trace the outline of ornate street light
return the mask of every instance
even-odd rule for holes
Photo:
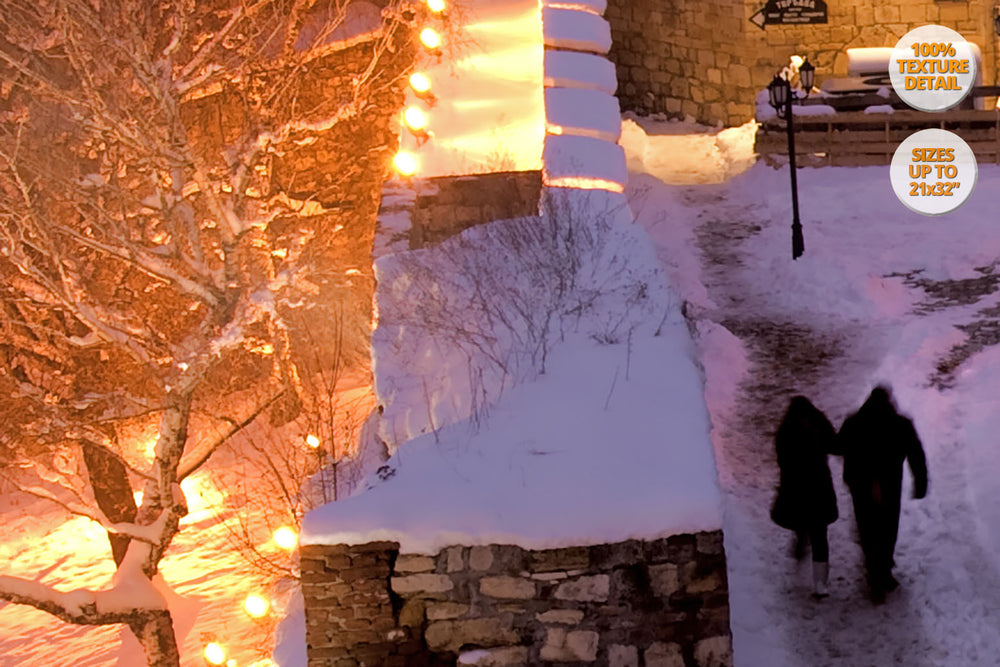
[[[794,100],[803,99],[809,95],[813,84],[815,68],[807,59],[799,68],[800,80],[804,95],[800,98],[793,91],[789,80],[776,75],[768,87],[769,102],[775,109],[778,116],[786,121],[791,182],[793,216],[792,231],[792,251],[794,260],[804,253],[804,240],[799,215],[796,170],[796,158],[794,142],[794,115],[792,111],[792,104]]]

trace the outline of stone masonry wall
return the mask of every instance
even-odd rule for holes
[[[993,1],[981,0],[908,0],[899,4],[872,0],[828,1],[828,24],[794,26],[767,25],[763,31],[748,20],[765,3],[761,0],[609,0],[605,16],[611,25],[613,44],[609,57],[616,65],[622,109],[644,114],[663,113],[673,117],[691,116],[700,122],[739,125],[753,118],[756,94],[765,88],[777,71],[788,64],[791,54],[806,56],[816,67],[817,86],[828,76],[847,76],[847,48],[892,46],[909,30],[931,22],[950,27],[982,48],[984,85],[996,82],[997,41],[993,32]]]
[[[541,171],[524,171],[430,178],[420,182],[411,215],[410,248],[415,249],[435,244],[472,226],[496,220],[538,215],[542,183]]]
[[[614,667],[726,667],[732,664],[726,567],[721,530],[645,541],[533,551],[506,545],[452,546],[435,555],[399,554],[397,543],[383,542],[360,545],[306,545],[301,548],[302,589],[305,601],[308,667],[329,667],[455,665],[461,654],[483,666],[544,665]]]

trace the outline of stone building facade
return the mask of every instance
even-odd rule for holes
[[[360,545],[305,545],[301,551],[302,590],[305,602],[308,667],[410,666],[472,664],[489,667],[537,665],[615,667],[726,667],[732,665],[726,568],[721,530],[652,540],[532,551],[511,545],[453,546],[434,554],[400,554],[398,542],[379,542]]]
[[[938,24],[954,29],[982,48],[983,84],[996,83],[997,39],[993,29],[994,3],[983,0],[911,0],[889,3],[872,0],[846,0],[828,3],[828,23],[811,25],[768,25],[762,30],[749,20],[765,3],[758,0],[609,0],[605,16],[611,25],[613,44],[609,56],[616,65],[619,84],[618,95],[623,110],[642,114],[663,113],[673,117],[689,116],[707,124],[739,125],[753,118],[756,94],[765,88],[777,71],[788,64],[791,55],[805,55],[816,67],[817,85],[830,76],[847,75],[847,48],[893,46],[908,30],[928,24]]]

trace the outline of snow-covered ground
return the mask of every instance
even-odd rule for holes
[[[789,171],[727,160],[726,155],[742,153],[726,136],[678,123],[651,123],[648,138],[625,132],[630,165],[649,174],[633,173],[628,194],[639,221],[656,240],[660,257],[699,323],[699,345],[708,380],[706,391],[725,502],[726,545],[729,562],[735,658],[737,667],[819,665],[996,665],[1000,646],[994,629],[1000,621],[1000,514],[997,510],[999,455],[993,436],[1000,427],[996,387],[1000,381],[1000,350],[992,346],[1000,297],[989,277],[1000,253],[995,197],[1000,188],[1000,168],[981,164],[975,192],[961,208],[941,217],[924,217],[907,210],[892,193],[887,167],[803,169],[798,176],[806,254],[791,261]],[[793,392],[806,393],[838,426],[878,381],[891,383],[901,409],[913,417],[929,458],[930,492],[924,501],[911,500],[905,486],[896,573],[903,586],[881,607],[867,602],[849,498],[839,479],[840,461],[831,458],[842,517],[831,528],[832,596],[820,603],[809,599],[808,567],[788,557],[788,535],[767,518],[777,479],[771,432]],[[956,326],[978,325],[976,338],[986,349],[965,358],[951,377],[941,372],[943,364],[968,337]],[[683,163],[680,178],[669,161],[671,155],[701,155],[702,172]],[[664,183],[709,183],[693,187]],[[917,307],[933,300],[938,307]]]

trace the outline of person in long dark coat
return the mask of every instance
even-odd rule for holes
[[[811,545],[813,566],[814,596],[825,597],[828,593],[829,569],[829,549],[826,528],[838,518],[837,504],[826,456],[836,452],[836,432],[827,417],[804,396],[798,395],[791,399],[789,406],[776,434],[775,443],[780,475],[779,488],[771,513],[771,518],[777,525],[796,532],[796,556],[802,558],[807,544]]]
[[[921,499],[927,494],[928,479],[925,453],[912,421],[897,412],[889,388],[880,386],[875,388],[860,409],[846,419],[840,430],[838,439],[844,456],[844,480],[850,489],[873,602],[882,602],[886,593],[898,587],[898,581],[893,577],[894,551],[898,534],[904,461],[908,461],[914,481],[914,498]]]

